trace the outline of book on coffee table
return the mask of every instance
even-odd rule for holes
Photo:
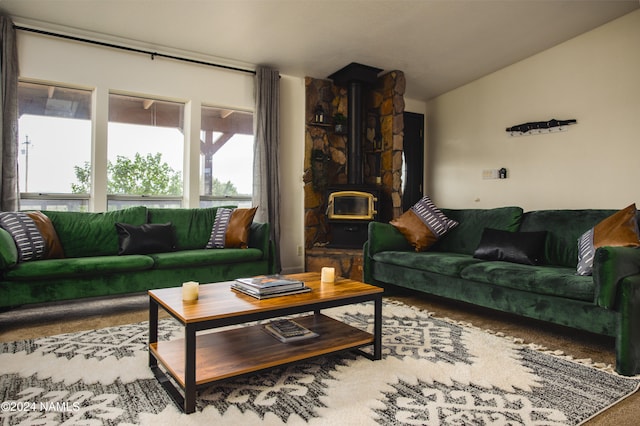
[[[303,281],[290,279],[278,274],[272,275],[264,275],[248,278],[241,278],[237,279],[232,283],[231,288],[261,299],[263,298],[294,294],[310,291],[310,289],[304,285]]]
[[[264,326],[264,330],[268,333],[282,342],[285,343],[313,338],[318,336],[318,334],[302,326],[293,320],[285,319],[280,319],[278,320],[273,320]]]
[[[275,297],[297,294],[309,292],[312,290],[303,284],[302,287],[299,287],[291,289],[282,289],[276,288],[268,290],[262,290],[250,288],[242,285],[239,283],[235,282],[230,285],[231,289],[251,296],[258,299],[265,299]]]
[[[239,278],[235,280],[237,283],[257,289],[270,289],[276,287],[283,289],[286,288],[299,288],[304,285],[303,281],[290,279],[278,274],[274,274],[270,275],[263,275],[247,278]]]

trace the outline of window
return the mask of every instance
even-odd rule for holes
[[[253,114],[248,112],[204,106],[202,110],[201,119],[201,166],[200,203],[201,207],[227,205],[236,205],[240,207],[251,207],[251,200],[253,181]]]
[[[109,211],[135,205],[145,205],[149,207],[180,207],[183,193],[183,169],[184,135],[183,130],[184,104],[150,98],[114,94],[110,94],[109,105],[107,186]]]
[[[89,181],[82,182],[91,175],[91,91],[55,85],[21,81],[18,85],[18,113],[19,153],[18,160],[20,199],[21,209],[42,210],[40,209],[78,211],[87,209],[89,196]],[[81,175],[88,170],[88,176]]]

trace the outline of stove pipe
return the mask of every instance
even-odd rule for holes
[[[362,143],[363,127],[362,83],[358,81],[350,81],[348,87],[348,133],[347,174],[347,180],[349,184],[363,184],[363,179]]]
[[[347,178],[348,184],[357,185],[362,185],[364,180],[363,173],[363,161],[362,154],[363,136],[365,128],[365,123],[363,119],[364,113],[363,92],[365,85],[370,85],[376,82],[377,76],[383,69],[380,69],[356,63],[352,63],[329,76],[328,78],[333,80],[336,85],[347,85],[347,90],[348,110],[347,114],[348,124],[347,159]]]

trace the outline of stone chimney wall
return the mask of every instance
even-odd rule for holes
[[[333,117],[337,112],[347,116],[347,88],[335,86],[331,80],[324,80],[307,77],[305,81],[306,89],[306,114],[304,174],[305,245],[307,249],[324,246],[331,241],[331,233],[326,214],[326,191],[328,187],[347,183],[347,148],[348,138],[346,133],[336,133],[333,124]],[[402,167],[404,95],[405,80],[403,71],[393,71],[380,77],[376,85],[365,93],[366,111],[364,117],[366,121],[366,128],[363,144],[363,171],[365,184],[379,185],[384,195],[384,200],[380,200],[381,220],[387,221],[402,214],[401,198],[401,175]],[[325,126],[313,122],[315,109],[320,103],[327,117]]]
[[[404,99],[406,80],[402,71],[393,71],[380,77],[376,85],[369,95],[368,109],[376,114],[380,132],[379,141],[379,147],[373,150],[373,155],[365,155],[365,176],[367,176],[367,169],[372,169],[371,161],[379,160],[379,172],[369,173],[367,183],[377,183],[371,179],[379,178],[386,200],[381,206],[382,212],[381,216],[389,220],[402,214],[402,178],[404,115],[405,104]],[[369,138],[372,133],[370,129],[371,122],[367,121],[367,145],[364,152],[372,152]]]

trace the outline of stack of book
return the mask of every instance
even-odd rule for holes
[[[286,319],[278,319],[270,322],[264,326],[264,330],[271,335],[284,343],[317,337],[318,334],[302,326],[294,321]]]
[[[278,274],[273,275],[266,275],[247,278],[241,278],[237,279],[232,283],[231,288],[259,299],[263,299],[280,296],[309,292],[311,289],[304,285],[303,281],[289,279]]]

